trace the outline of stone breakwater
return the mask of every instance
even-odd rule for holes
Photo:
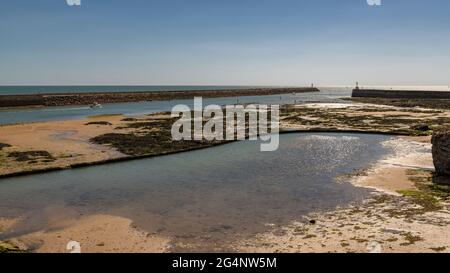
[[[354,89],[351,97],[360,98],[378,98],[413,99],[450,99],[450,91],[434,91],[402,90],[393,90],[371,89]]]
[[[117,103],[162,100],[189,99],[199,96],[206,98],[228,97],[247,96],[259,96],[283,94],[295,93],[320,92],[318,88],[260,88],[256,89],[220,90],[199,91],[169,91],[135,92],[114,92],[90,93],[50,94],[28,95],[4,95],[0,96],[0,107],[38,106],[57,106],[80,105],[88,105],[95,102],[100,103]]]

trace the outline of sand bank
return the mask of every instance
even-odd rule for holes
[[[116,252],[127,253],[158,253],[165,252],[168,246],[169,240],[163,237],[150,234],[133,227],[131,220],[115,216],[105,215],[95,215],[86,217],[67,219],[57,219],[45,230],[41,230],[16,237],[8,242],[30,252],[47,253],[69,253],[75,249],[68,248],[69,242],[73,241],[79,244],[81,253],[112,253]],[[13,222],[20,223],[20,220],[3,220],[2,222]],[[14,232],[14,225],[9,225],[8,232]]]
[[[0,143],[6,143],[11,147],[6,147],[0,150],[0,175],[5,174],[11,174],[36,170],[41,170],[57,168],[66,168],[74,164],[99,161],[117,158],[125,156],[111,147],[91,143],[89,139],[98,135],[110,132],[112,127],[118,125],[123,117],[119,116],[107,116],[109,117],[99,117],[86,120],[75,120],[44,122],[4,126],[0,126]],[[31,155],[27,158],[10,157],[11,153],[26,153],[32,151],[48,152],[48,156]],[[108,126],[96,125],[85,125],[89,122],[98,121],[105,118],[112,124]]]

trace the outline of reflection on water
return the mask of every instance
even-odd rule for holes
[[[3,235],[9,237],[48,227],[48,223],[62,214],[67,214],[71,217],[82,215],[103,214],[116,215],[132,219],[136,226],[150,232],[172,236],[176,242],[202,241],[206,246],[214,241],[224,245],[227,241],[267,230],[267,224],[284,225],[312,211],[330,209],[338,205],[358,200],[368,194],[367,190],[354,187],[347,183],[338,183],[333,179],[336,175],[367,167],[388,151],[379,143],[389,138],[385,136],[354,134],[290,134],[281,136],[280,148],[277,152],[263,153],[259,152],[259,143],[245,141],[203,150],[162,157],[17,178],[0,180],[0,217],[28,216],[15,230],[14,234]]]
[[[103,108],[99,109],[92,109],[86,106],[78,106],[56,107],[18,109],[0,110],[0,124],[7,124],[27,122],[74,119],[84,118],[88,116],[106,114],[117,114],[134,115],[154,113],[166,111],[170,111],[172,107],[178,104],[186,104],[192,106],[193,100],[174,100],[172,101],[159,101],[131,103],[105,104]],[[324,88],[318,93],[307,93],[289,94],[266,96],[255,96],[220,98],[204,99],[204,104],[216,104],[223,105],[239,103],[283,104],[291,104],[296,102],[319,101],[332,101],[342,97],[349,97],[351,93],[351,89],[341,88],[332,88],[328,89]]]

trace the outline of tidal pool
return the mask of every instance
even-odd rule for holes
[[[381,144],[390,136],[358,134],[334,134],[298,133],[281,135],[279,151],[273,152],[259,152],[259,142],[244,141],[207,149],[167,156],[49,173],[30,176],[4,179],[0,180],[0,217],[10,218],[23,216],[23,220],[12,231],[1,234],[0,239],[7,239],[40,230],[45,230],[62,214],[77,217],[99,214],[115,215],[131,219],[134,225],[143,230],[173,238],[173,250],[183,250],[178,243],[194,243],[202,245],[200,250],[209,250],[212,244],[222,245],[224,250],[231,241],[266,231],[269,224],[283,226],[313,211],[329,210],[364,198],[371,191],[355,187],[348,183],[336,182],[336,176],[368,167],[390,151]]]

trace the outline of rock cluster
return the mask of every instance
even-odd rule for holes
[[[433,147],[432,149],[433,159],[437,174],[443,176],[450,176],[450,127],[446,127],[435,131],[433,135],[432,140]]]

